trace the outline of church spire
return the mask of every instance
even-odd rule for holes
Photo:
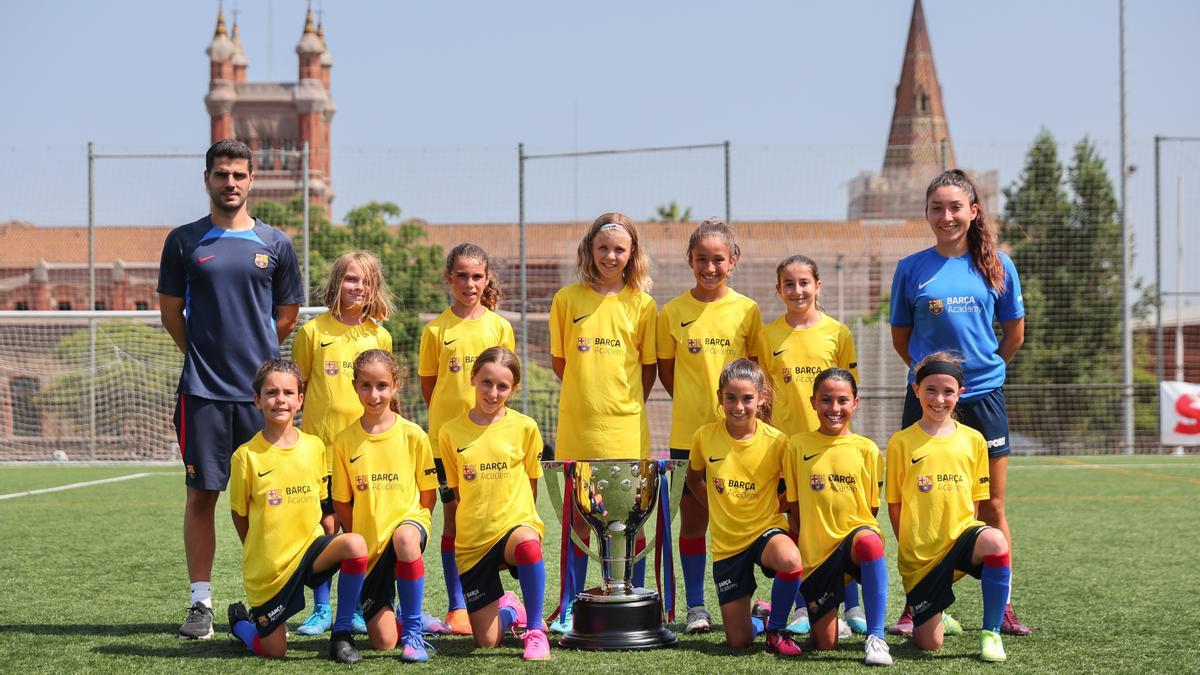
[[[932,177],[944,168],[952,168],[956,165],[943,104],[941,87],[937,77],[931,45],[921,0],[914,0],[905,52],[895,102],[883,169],[883,175],[900,175]]]

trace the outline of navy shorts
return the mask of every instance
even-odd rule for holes
[[[921,625],[953,604],[955,598],[952,588],[957,571],[965,573],[980,579],[983,564],[973,565],[972,560],[976,540],[986,526],[974,526],[964,531],[944,557],[934,565],[926,575],[906,596],[907,604],[913,609],[914,625]]]
[[[713,576],[717,589],[719,604],[725,604],[753,594],[757,587],[753,567],[758,564],[767,578],[775,578],[775,571],[763,566],[761,562],[761,555],[770,539],[775,536],[788,536],[786,532],[779,528],[771,528],[764,532],[748,547],[742,552],[713,563]]]
[[[853,562],[851,551],[854,538],[860,530],[874,531],[871,527],[861,526],[849,533],[822,564],[804,575],[800,588],[800,592],[807,604],[809,620],[815,622],[830,611],[835,609],[845,600],[845,576],[848,575],[856,581],[861,581],[861,568]]]
[[[519,525],[510,530],[473,566],[468,570],[460,572],[460,581],[468,612],[473,613],[498,600],[504,593],[499,572],[506,567],[514,579],[518,577],[517,566],[508,567],[504,557],[505,548],[508,540],[517,527],[524,527]]]
[[[251,402],[238,402],[220,401],[184,394],[179,394],[173,420],[186,473],[185,484],[189,487],[202,490],[223,491],[228,486],[231,455],[238,447],[248,442],[263,426],[262,412]]]
[[[381,610],[391,608],[395,595],[395,569],[397,562],[394,545],[390,544],[391,536],[389,534],[389,543],[385,548],[370,573],[365,577],[360,594],[363,619],[368,621]],[[418,528],[421,534],[420,548],[423,555],[429,535],[421,524],[407,519],[398,525],[410,524]]]
[[[336,564],[326,570],[318,572],[312,569],[316,559],[334,539],[338,535],[322,535],[315,540],[306,551],[296,571],[277,594],[263,604],[250,608],[250,616],[256,627],[260,637],[266,637],[272,633],[289,618],[303,610],[305,606],[305,596],[304,587],[315,588],[332,578],[339,568]]]
[[[990,458],[1006,456],[1012,452],[1009,440],[1009,426],[1007,410],[1003,386],[982,396],[968,400],[961,398],[955,409],[956,420],[980,432],[984,437],[987,443],[988,454]],[[910,385],[906,389],[902,424],[902,428],[906,428],[917,422],[923,414],[920,404]]]
[[[670,448],[669,453],[670,459],[688,461],[690,458],[690,450],[674,448]],[[682,495],[692,495],[692,492],[685,479],[683,483]],[[690,469],[690,465],[683,467],[685,471]]]

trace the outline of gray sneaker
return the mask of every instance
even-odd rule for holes
[[[690,634],[706,633],[710,631],[712,618],[704,606],[696,606],[694,607],[689,607],[687,613],[685,633]]]
[[[868,635],[865,640],[864,645],[865,656],[864,663],[870,666],[891,666],[893,662],[888,645],[879,637],[872,635]]]
[[[213,610],[199,601],[188,608],[186,619],[177,632],[180,639],[195,640],[206,640],[212,638],[214,634],[213,625]]]

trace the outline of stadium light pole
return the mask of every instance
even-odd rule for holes
[[[1120,208],[1122,231],[1122,246],[1123,252],[1122,279],[1123,283],[1122,322],[1124,413],[1124,454],[1134,453],[1134,416],[1132,315],[1131,300],[1132,233],[1128,219],[1128,140],[1126,94],[1125,0],[1119,0],[1119,90],[1120,128]]]

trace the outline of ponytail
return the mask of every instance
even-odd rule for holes
[[[745,358],[741,358],[731,362],[722,370],[718,382],[718,398],[726,385],[733,380],[742,380],[749,381],[761,397],[756,410],[756,417],[767,424],[771,423],[774,399],[773,392],[762,369],[757,363]]]
[[[1005,272],[998,254],[997,230],[994,224],[990,222],[986,215],[984,205],[978,200],[978,191],[972,180],[960,168],[943,172],[930,183],[926,191],[926,203],[937,188],[948,186],[959,187],[968,197],[971,205],[975,206],[977,215],[971,222],[967,234],[968,249],[979,271],[989,286],[1001,294],[1004,292]]]
[[[361,353],[355,360],[353,366],[353,378],[357,380],[363,367],[369,363],[381,363],[389,370],[393,381],[393,393],[389,403],[389,409],[398,414],[402,414],[402,394],[401,390],[407,373],[406,369],[391,352],[380,349],[371,349]]]
[[[445,263],[445,276],[448,280],[457,260],[464,257],[473,259],[482,263],[485,269],[487,283],[480,296],[480,302],[485,308],[494,311],[499,307],[502,293],[499,277],[491,270],[488,256],[485,250],[477,244],[464,242],[457,245],[448,253]]]

